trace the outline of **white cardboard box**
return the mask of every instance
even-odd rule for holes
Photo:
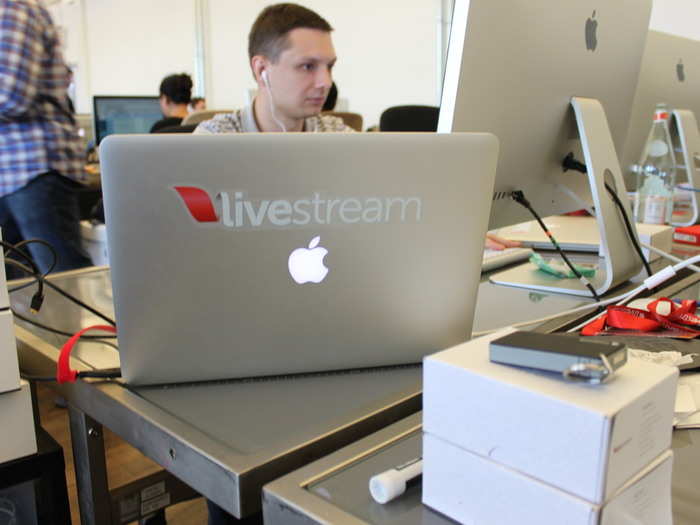
[[[0,394],[0,433],[0,464],[9,461],[32,454],[37,453],[37,446],[30,389],[28,382],[22,381],[20,390]]]
[[[489,362],[489,342],[512,331],[508,329],[457,346],[424,359],[423,430],[464,449],[497,462],[597,504],[606,500],[630,478],[670,446],[678,369],[633,359],[621,368],[610,383],[595,385],[570,382],[556,375]]]
[[[502,525],[507,524],[530,525],[554,524],[581,525],[672,525],[671,493],[672,453],[668,449],[630,480],[603,505],[596,505],[458,447],[430,434],[424,434],[422,491],[424,503],[441,513],[465,525]]]
[[[14,331],[14,326],[12,313],[8,310],[0,311],[0,393],[16,390],[20,388],[20,381],[18,359]]]

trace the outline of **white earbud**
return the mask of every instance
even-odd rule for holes
[[[276,117],[274,98],[270,84],[267,70],[263,69],[261,73],[261,77],[267,89],[269,96],[269,102],[271,115],[273,119],[280,127],[283,132],[286,132],[286,129],[283,123]]]

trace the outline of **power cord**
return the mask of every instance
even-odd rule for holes
[[[659,255],[664,258],[676,263],[680,263],[684,261],[684,260],[680,258],[666,252],[658,248],[648,244],[641,242],[642,246]],[[700,273],[700,267],[691,264],[686,267],[690,269],[697,273]]]
[[[565,254],[552,234],[546,226],[539,215],[534,209],[530,203],[525,197],[523,192],[519,190],[512,192],[511,196],[514,200],[529,210],[551,242],[568,267],[579,280],[581,282],[587,287],[595,301],[599,303],[600,299],[591,283],[578,271]]]
[[[12,312],[14,316],[22,321],[47,331],[59,335],[67,337],[71,337],[73,333],[68,332],[45,325],[21,314],[12,308]],[[82,335],[80,339],[83,340],[94,341],[98,341],[102,339],[116,339],[117,335],[105,334],[103,335]]]
[[[10,252],[17,254],[25,260],[31,266],[31,270],[23,265],[23,266],[28,273],[41,277],[36,279],[37,285],[37,290],[30,300],[30,311],[33,313],[37,313],[40,309],[44,300],[44,283],[43,279],[44,275],[40,273],[39,268],[31,257],[25,252],[15,245],[13,245],[4,241],[0,241],[0,245],[5,249],[5,253]],[[9,258],[6,258],[6,262],[11,264],[16,263],[21,265],[19,262]],[[57,259],[55,252],[53,250],[54,260],[52,267],[54,267]],[[27,241],[23,241],[23,245],[29,244],[35,240],[29,240]]]
[[[679,271],[685,268],[693,268],[700,272],[700,268],[693,266],[700,261],[700,254],[686,260],[682,260],[675,265],[666,267],[646,279],[643,284],[630,291],[617,296],[594,303],[588,304],[545,317],[516,323],[508,326],[515,328],[525,327],[535,324],[539,324],[558,319],[565,316],[572,315],[583,312],[596,307],[601,308],[611,304],[624,304],[644,291],[653,289],[672,277]],[[482,331],[472,333],[472,338],[483,336],[505,328],[506,327],[502,327],[493,329]]]
[[[5,262],[18,268],[34,278],[34,280],[41,288],[43,302],[43,286],[44,284],[54,290],[61,295],[105,321],[111,325],[116,327],[116,322],[112,319],[79,299],[47,279],[45,275],[33,270],[34,267],[30,268],[23,264],[12,259],[6,259]],[[12,291],[16,291],[14,288]]]
[[[641,248],[639,244],[632,225],[624,205],[615,191],[607,182],[604,182],[605,187],[622,216],[630,240],[643,265],[648,276],[654,275],[647,260],[644,256]],[[587,168],[585,164],[575,159],[573,152],[570,152],[565,158],[562,165],[565,172],[571,169],[583,173],[587,173]]]
[[[113,368],[109,369],[106,369],[90,371],[78,371],[76,377],[79,378],[89,378],[110,379],[114,379],[122,377],[121,370],[118,368]],[[57,378],[54,376],[38,376],[34,375],[20,374],[21,378],[27,381],[42,382],[56,382]]]
[[[121,377],[121,371],[117,368],[88,371],[78,371],[70,369],[70,353],[75,343],[81,339],[108,345],[118,350],[117,346],[104,340],[106,338],[116,338],[116,322],[100,312],[46,279],[46,275],[55,268],[57,261],[57,254],[50,244],[38,239],[30,239],[14,245],[0,240],[0,244],[4,249],[6,254],[10,252],[18,255],[28,263],[27,265],[9,257],[5,257],[5,263],[18,268],[33,278],[31,282],[11,289],[10,292],[15,292],[37,283],[37,292],[32,296],[30,310],[36,314],[44,301],[44,283],[61,295],[109,323],[109,325],[85,328],[75,334],[53,328],[31,319],[11,309],[14,316],[23,321],[53,333],[69,337],[68,342],[63,345],[59,359],[56,377],[49,377],[22,375],[23,378],[32,381],[74,381],[79,378],[90,378],[111,379]],[[47,247],[53,255],[53,261],[46,273],[41,273],[33,259],[25,252],[21,248],[31,243],[38,243]],[[99,329],[106,332],[111,332],[115,335],[85,336],[84,332],[91,329]]]

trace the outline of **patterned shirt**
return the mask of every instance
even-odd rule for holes
[[[260,131],[254,117],[253,108],[252,104],[231,113],[223,113],[215,115],[212,119],[204,121],[198,125],[194,132],[196,134],[250,133]],[[318,115],[305,118],[304,131],[309,132],[354,132],[355,130],[346,125],[343,120],[337,117],[326,115]]]
[[[79,181],[83,176],[84,157],[67,91],[71,73],[61,57],[58,34],[47,10],[36,0],[0,0],[0,197],[21,188],[39,174],[54,171]]]

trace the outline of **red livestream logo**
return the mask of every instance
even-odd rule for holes
[[[218,218],[209,194],[204,190],[200,188],[187,186],[177,186],[173,188],[177,191],[191,215],[197,222],[217,222]]]

